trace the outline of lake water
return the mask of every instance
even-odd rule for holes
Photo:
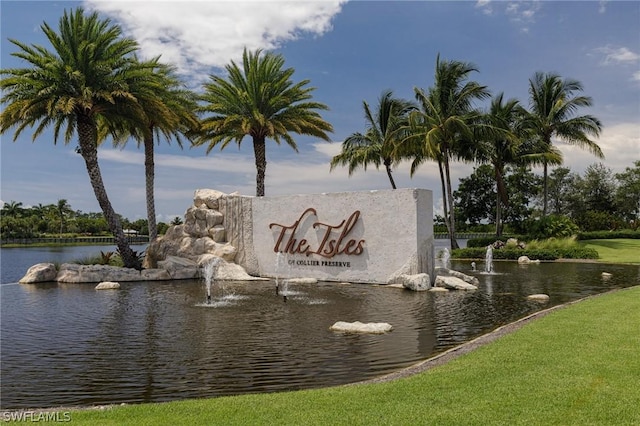
[[[47,260],[62,262],[114,250],[112,246],[52,249],[2,249],[1,324],[1,409],[121,403],[134,403],[323,387],[365,380],[403,368],[543,308],[613,289],[640,284],[640,266],[569,263],[546,263],[522,266],[512,262],[495,262],[492,276],[475,271],[481,283],[477,292],[419,293],[371,285],[325,283],[292,285],[286,302],[275,294],[275,282],[227,282],[214,284],[212,306],[204,306],[205,290],[201,280],[123,283],[120,291],[95,291],[92,284],[14,284],[31,264]],[[328,330],[335,321],[389,322],[395,330],[385,335],[348,335]],[[544,305],[526,300],[526,294],[549,293],[550,301]],[[452,268],[472,274],[470,262],[452,261]],[[614,274],[608,280],[601,277],[604,271]]]

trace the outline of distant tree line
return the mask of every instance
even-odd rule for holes
[[[550,172],[548,178],[548,215],[567,218],[582,231],[630,229],[635,230],[640,227],[640,160],[634,162],[632,167],[626,167],[624,172],[614,174],[611,169],[600,163],[595,163],[587,167],[583,175],[571,172],[569,167],[557,167]],[[458,188],[454,193],[456,213],[459,230],[488,230],[496,223],[495,210],[496,193],[494,173],[491,165],[482,165],[475,168],[471,175],[461,179]],[[503,210],[503,220],[509,232],[520,234],[528,233],[533,223],[541,218],[541,209],[543,201],[542,178],[524,167],[510,167],[506,167],[505,184],[510,197]]]
[[[68,237],[81,236],[112,236],[109,226],[102,213],[85,213],[78,210],[73,210],[66,199],[61,199],[55,204],[39,205],[24,207],[22,202],[13,201],[5,202],[0,211],[0,234],[3,240],[19,238],[39,238],[64,236]],[[144,218],[132,221],[119,215],[119,219],[124,229],[134,231],[139,235],[149,235],[148,221]],[[164,234],[171,224],[178,224],[183,221],[177,216],[170,224],[159,222],[157,228],[159,234]]]

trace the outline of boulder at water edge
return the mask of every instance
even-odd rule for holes
[[[470,284],[459,278],[451,276],[437,276],[435,282],[435,287],[442,287],[447,289],[462,290],[476,290],[477,286]]]
[[[410,275],[406,274],[402,274],[398,277],[396,281],[400,283],[406,289],[414,291],[428,291],[431,287],[429,275],[425,273],[421,273],[419,274]]]
[[[19,283],[25,284],[42,282],[55,281],[58,273],[53,263],[40,263],[30,267],[24,277],[19,280]]]

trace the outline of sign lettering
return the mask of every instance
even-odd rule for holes
[[[288,226],[283,224],[273,223],[269,224],[269,229],[279,228],[280,232],[274,247],[274,252],[281,252],[291,254],[302,254],[309,256],[313,254],[317,254],[326,258],[331,258],[337,255],[359,255],[363,253],[365,240],[359,240],[349,237],[359,218],[360,214],[359,210],[354,211],[347,219],[343,219],[339,224],[333,225],[317,221],[313,223],[312,227],[322,232],[319,245],[317,248],[311,246],[307,239],[300,237],[306,230],[300,228],[301,223],[308,217],[317,216],[317,211],[313,208],[307,208],[293,224]]]

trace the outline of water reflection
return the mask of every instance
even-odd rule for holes
[[[213,307],[201,307],[206,297],[202,281],[123,283],[119,291],[95,291],[92,285],[72,284],[2,285],[1,340],[2,408],[34,407],[153,401],[320,387],[360,381],[402,368],[537,310],[599,292],[640,284],[640,266],[558,263],[520,266],[512,262],[494,262],[495,274],[487,275],[472,271],[470,262],[452,261],[452,268],[479,276],[479,290],[471,292],[417,293],[379,286],[327,283],[291,285],[287,303],[274,293],[275,282],[228,283],[213,290],[213,301],[231,299],[231,303]],[[347,335],[328,331],[335,321],[389,322],[395,329],[386,335]],[[527,294],[548,293],[551,301],[545,305],[525,300]],[[603,270],[614,274],[607,281],[601,278]]]

